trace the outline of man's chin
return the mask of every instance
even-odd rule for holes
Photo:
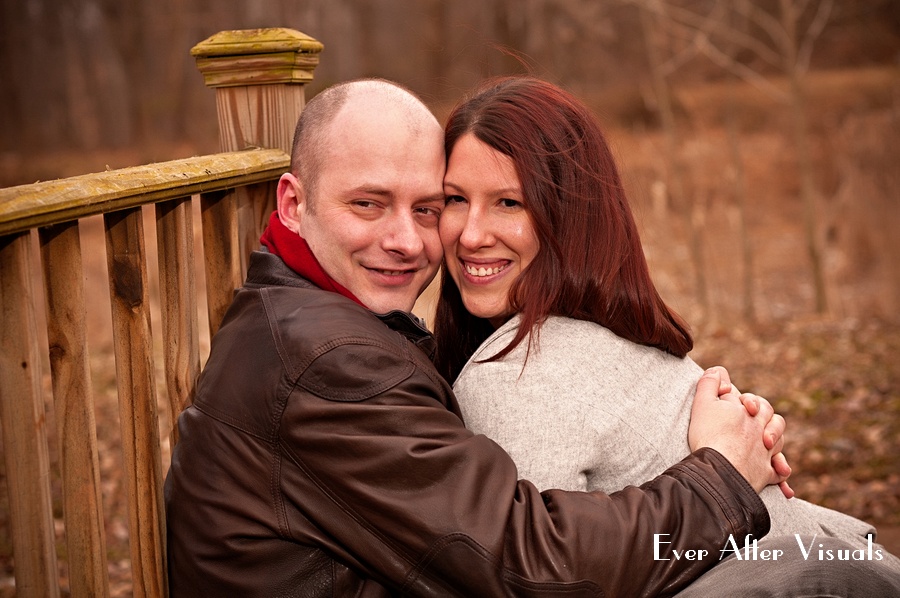
[[[392,293],[385,291],[381,293],[368,293],[369,300],[363,297],[358,297],[370,310],[376,313],[386,313],[397,310],[401,311],[410,312],[415,304],[415,299],[410,300],[409,294]]]

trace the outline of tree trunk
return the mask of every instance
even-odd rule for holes
[[[681,214],[685,224],[694,276],[695,292],[699,306],[706,312],[708,307],[708,291],[702,252],[702,232],[699,225],[703,221],[702,206],[696,206],[692,198],[686,196],[684,189],[684,169],[679,156],[679,142],[670,90],[662,66],[662,60],[657,46],[658,30],[655,21],[656,17],[646,8],[640,7],[641,21],[659,114],[665,137],[665,153],[668,170],[668,184],[671,203]]]
[[[741,245],[742,277],[742,308],[744,320],[749,323],[753,323],[756,319],[755,308],[753,300],[754,281],[753,276],[753,245],[747,222],[747,199],[745,178],[739,138],[737,114],[734,101],[736,80],[735,76],[730,76],[726,112],[726,129],[732,168],[732,191],[738,217],[738,234]]]
[[[816,208],[816,194],[813,169],[809,146],[809,136],[804,93],[797,60],[797,9],[792,0],[780,0],[782,22],[786,35],[786,42],[784,46],[785,69],[790,83],[790,98],[793,126],[792,130],[797,153],[801,184],[801,194],[804,211],[804,226],[814,286],[816,313],[825,313],[828,308],[826,290],[818,231]]]

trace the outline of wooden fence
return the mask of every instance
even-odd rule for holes
[[[60,595],[44,407],[42,360],[37,324],[33,270],[40,261],[46,314],[52,400],[57,429],[70,595],[102,598],[110,595],[94,410],[86,344],[86,311],[79,220],[103,214],[129,527],[133,596],[167,596],[165,515],[162,494],[160,434],[169,434],[174,448],[177,431],[159,429],[142,206],[155,204],[165,386],[172,423],[191,398],[201,361],[198,337],[198,302],[195,283],[192,196],[199,196],[210,338],[214,333],[244,275],[247,255],[256,245],[266,217],[274,205],[274,181],[287,170],[294,127],[305,102],[303,85],[311,80],[322,44],[289,28],[219,32],[191,50],[208,86],[215,88],[222,153],[0,190],[0,404],[17,596],[46,598]]]

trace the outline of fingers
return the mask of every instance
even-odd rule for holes
[[[792,470],[786,458],[782,452],[779,452],[772,457],[772,467],[779,476],[786,478],[790,476],[792,472]]]
[[[772,483],[777,483],[782,493],[788,499],[795,497],[795,493],[786,479],[791,475],[792,471],[783,453],[779,451],[771,458],[771,465],[776,477],[772,481]]]
[[[786,459],[781,451],[783,440],[779,440],[774,451],[770,451],[771,457],[768,465],[769,477],[766,485],[778,485],[786,498],[793,498],[793,491],[788,484],[787,480],[791,473],[791,469],[787,463]]]
[[[768,483],[771,485],[778,485],[783,495],[788,499],[793,498],[795,494],[794,491],[789,484],[787,480],[787,476],[779,475],[775,470],[771,471],[771,476]]]
[[[779,487],[786,498],[790,499],[795,496],[795,493],[786,480],[779,483]]]
[[[755,416],[759,413],[760,405],[760,397],[751,393],[744,393],[740,395],[740,400],[750,416]]]
[[[728,393],[732,391],[733,387],[731,383],[730,376],[726,368],[722,366],[714,366],[705,371],[706,374],[713,372],[718,373],[720,378],[718,395],[720,396]]]
[[[740,401],[743,404],[749,415],[754,416],[760,414],[765,419],[771,419],[774,409],[768,401],[764,397],[751,393],[743,393],[739,395]]]
[[[763,397],[750,393],[744,393],[740,395],[740,401],[744,406],[750,416],[754,417],[758,416],[767,422],[763,435],[763,440],[764,446],[768,449],[772,449],[777,441],[783,434],[786,426],[786,422],[782,416],[775,414],[774,409],[768,401]]]
[[[783,444],[783,438],[786,426],[786,422],[782,416],[773,412],[763,432],[763,440],[764,446],[768,449],[773,449],[780,439]]]
[[[784,437],[780,435],[771,448],[766,447],[772,455],[779,454],[782,450],[784,445]],[[774,464],[773,467],[774,470]]]
[[[727,369],[717,366],[706,370],[699,381],[692,408],[691,424],[688,431],[688,441],[692,451],[704,445],[716,449],[734,465],[758,491],[766,485],[778,485],[785,497],[790,498],[795,495],[787,481],[792,471],[782,452],[785,443],[784,434],[786,423],[783,417],[775,413],[771,404],[763,397],[750,393],[741,393],[731,384]]]
[[[711,368],[705,371],[698,382],[694,400],[694,405],[716,401],[719,397],[719,390],[721,386],[722,377],[721,370],[725,368]]]
[[[773,455],[771,459],[771,465],[774,476],[770,483],[778,484],[783,495],[788,499],[794,498],[795,492],[786,481],[793,472],[782,451],[785,443],[784,434],[786,423],[783,417],[775,413],[773,409],[766,399],[753,395],[746,394],[741,396],[745,407],[753,402],[759,409],[760,417],[771,416],[765,427],[763,434],[763,444]]]

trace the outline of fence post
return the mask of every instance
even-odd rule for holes
[[[57,560],[49,480],[49,457],[41,379],[41,367],[35,311],[35,295],[32,282],[33,259],[29,232],[0,236],[0,420],[5,457],[10,510],[10,525],[15,561],[16,595],[23,597],[59,597]]]
[[[196,45],[191,51],[207,86],[215,89],[221,151],[236,151],[253,148],[281,149],[290,155],[294,128],[305,103],[305,85],[311,81],[323,47],[320,42],[300,32],[286,28],[223,31]],[[226,196],[205,197],[201,198],[204,232],[208,222],[218,222],[217,226],[224,224],[231,230],[230,238],[223,238],[222,228],[211,234],[204,233],[204,248],[207,258],[207,288],[211,337],[217,329],[221,318],[231,301],[233,289],[241,285],[246,269],[246,260],[250,251],[259,247],[259,236],[274,205],[274,183],[267,183],[248,187]],[[215,270],[216,261],[227,271]],[[217,256],[210,261],[211,253]]]

